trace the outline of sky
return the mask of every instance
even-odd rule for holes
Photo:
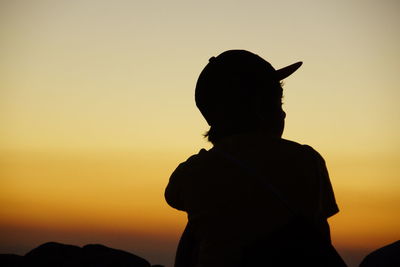
[[[172,266],[176,246],[186,221],[186,215],[169,207],[164,200],[163,193],[169,177],[178,164],[201,149],[211,147],[202,136],[209,128],[194,104],[194,88],[198,76],[210,57],[230,49],[245,49],[260,55],[277,69],[298,61],[305,62],[298,71],[284,81],[284,109],[287,114],[284,138],[311,145],[323,155],[326,160],[341,212],[330,219],[333,242],[350,266],[355,266],[370,251],[400,239],[400,110],[399,105],[400,33],[399,2],[395,0],[281,1],[148,1],[62,0],[12,1],[0,0],[0,204],[0,253],[24,253],[44,242],[55,241],[79,245],[98,243],[126,250],[148,259],[151,263]]]

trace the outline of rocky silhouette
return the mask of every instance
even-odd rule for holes
[[[7,267],[29,267],[33,266],[50,267],[58,266],[59,267],[151,267],[152,265],[146,260],[138,256],[131,253],[97,244],[91,244],[81,247],[53,242],[48,242],[33,249],[24,256],[20,256],[11,254],[0,254],[0,266]],[[159,265],[153,265],[155,266],[162,267]]]
[[[393,267],[400,266],[400,240],[397,240],[397,241],[387,245],[372,252],[366,256],[362,262],[361,261],[360,267]]]

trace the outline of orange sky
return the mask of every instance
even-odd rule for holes
[[[185,214],[169,208],[162,197],[170,174],[179,163],[203,147],[210,147],[202,137],[208,126],[194,106],[194,86],[198,75],[210,57],[228,49],[243,48],[259,54],[278,68],[300,60],[304,61],[302,68],[284,82],[284,108],[287,113],[285,138],[312,145],[325,157],[341,212],[330,220],[334,241],[350,265],[356,264],[366,252],[400,238],[400,216],[398,210],[400,203],[400,111],[397,103],[400,96],[398,71],[400,67],[399,4],[395,1],[278,1],[255,1],[251,3],[226,1],[169,1],[161,3],[152,1],[52,1],[48,0],[28,1],[0,1],[0,121],[3,126],[0,133],[0,252],[24,253],[43,242],[52,240],[74,244],[101,243],[130,251],[146,258],[153,263],[171,265],[177,240],[186,220]]]

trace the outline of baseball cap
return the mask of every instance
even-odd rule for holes
[[[228,50],[215,57],[211,57],[208,63],[202,71],[197,81],[195,91],[195,101],[197,106],[209,125],[214,125],[219,123],[230,114],[246,111],[252,103],[251,100],[260,96],[267,90],[272,90],[273,85],[279,82],[289,76],[301,66],[303,62],[298,62],[277,70],[268,62],[259,56],[246,50]]]

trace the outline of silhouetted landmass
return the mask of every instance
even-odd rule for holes
[[[360,267],[396,267],[400,266],[400,240],[399,240],[395,242],[378,249],[372,252],[366,256],[362,262],[361,261]]]
[[[13,254],[0,254],[0,266],[9,267],[16,267],[23,266],[23,261],[24,257],[22,256],[17,255]]]
[[[56,266],[61,267],[151,267],[151,264],[146,260],[138,256],[131,253],[97,244],[91,244],[81,247],[53,242],[49,242],[44,244],[43,244],[27,253],[25,256],[20,256],[12,254],[0,254],[0,266],[7,267],[29,267],[33,266],[52,267]],[[160,267],[160,265],[154,265],[156,266]]]

